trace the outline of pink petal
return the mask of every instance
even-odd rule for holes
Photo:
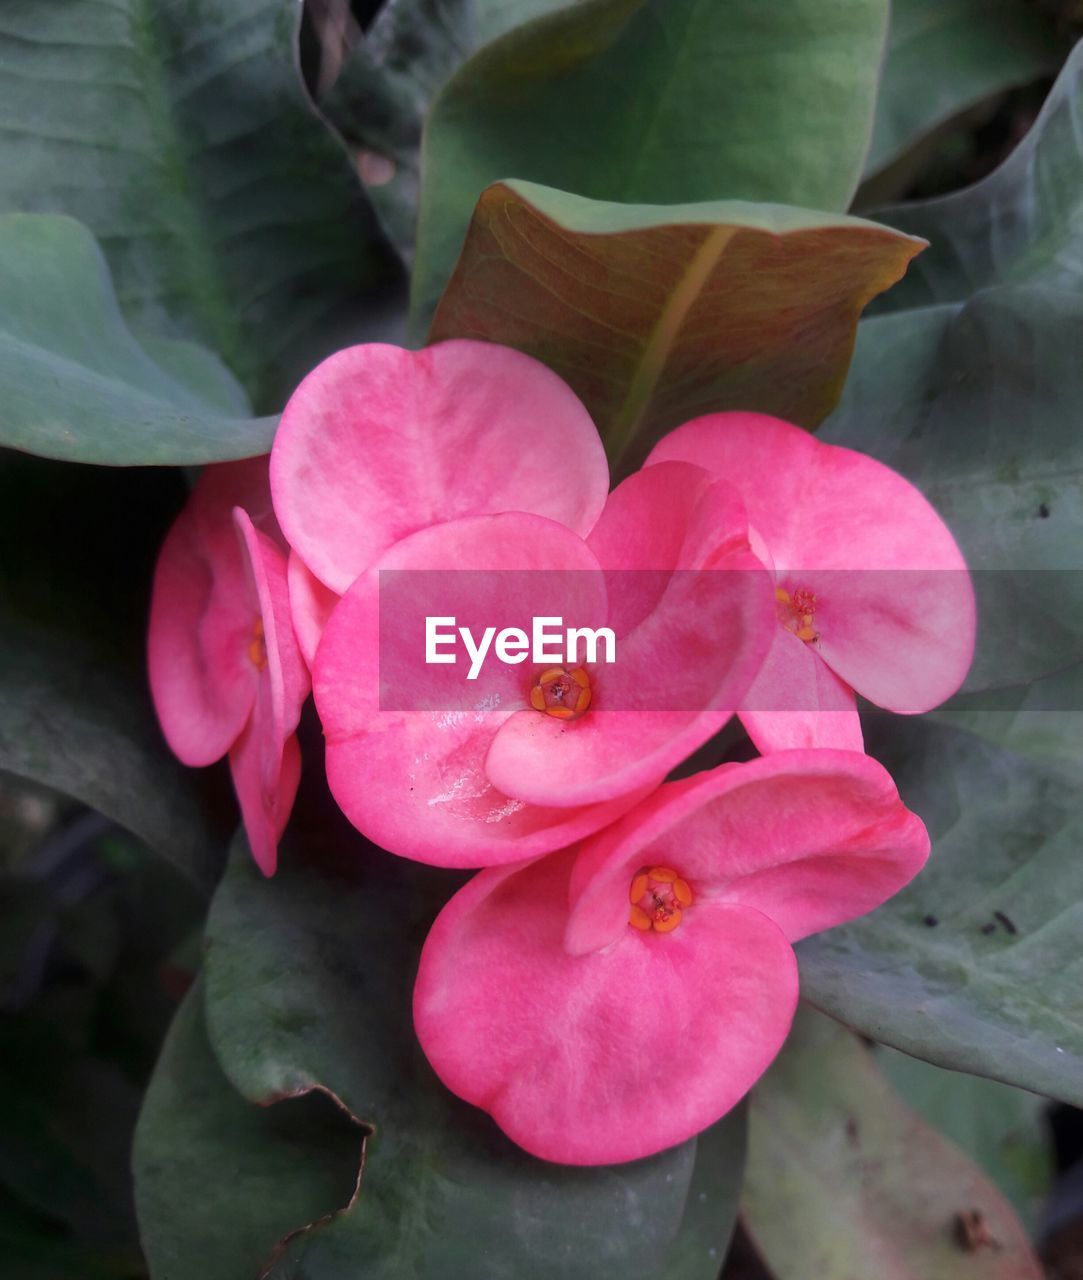
[[[340,594],[397,540],[423,527],[464,516],[519,510],[547,516],[584,535],[591,529],[606,499],[608,473],[601,442],[587,412],[571,390],[545,366],[512,349],[457,339],[414,352],[380,344],[351,347],[329,358],[304,380],[285,408],[272,450],[271,473],[276,511],[289,541],[324,584]]]
[[[643,789],[634,788],[610,805],[572,806],[557,791],[549,805],[528,804],[497,791],[484,770],[486,753],[498,727],[528,701],[531,668],[489,662],[475,685],[465,681],[463,667],[424,666],[424,616],[455,616],[459,625],[520,625],[535,613],[604,615],[604,589],[596,561],[580,538],[558,524],[535,515],[507,514],[464,519],[426,529],[401,541],[356,581],[333,611],[316,656],[313,690],[327,740],[327,774],[332,793],[350,821],[371,839],[394,853],[439,865],[466,866],[514,861],[563,846],[587,831],[596,830],[632,804]]]
[[[458,733],[441,716],[404,712],[389,733],[350,737],[327,745],[327,777],[332,794],[353,825],[377,845],[397,855],[437,866],[464,868],[501,865],[535,857],[567,845],[606,826],[649,793],[644,787],[608,803],[568,808],[537,806],[499,793],[484,772],[484,754],[490,735]]]
[[[767,658],[742,703],[738,714],[758,751],[765,755],[775,751],[824,747],[860,751],[865,747],[853,690],[836,676],[813,648],[781,626],[776,626]]]
[[[538,804],[559,793],[564,804],[609,801],[635,788],[657,785],[673,767],[720,729],[751,685],[776,628],[771,578],[749,549],[744,509],[732,490],[698,467],[668,463],[635,474],[616,489],[588,542],[606,570],[610,622],[617,634],[616,663],[591,668],[593,702],[587,714],[569,723],[525,709],[502,724],[486,759],[487,774],[501,791]]]
[[[754,908],[773,919],[791,941],[850,920],[879,906],[912,879],[926,862],[930,843],[922,821],[904,806],[889,774],[881,765],[860,753],[821,749],[778,753],[742,764],[730,764],[660,788],[611,828],[583,844],[571,883],[575,903],[565,944],[576,953],[593,950],[622,935],[629,909],[629,885],[640,868],[659,865],[671,868],[691,885],[696,901],[684,914],[690,918],[701,902],[726,902]]]
[[[233,526],[232,508],[242,496],[269,512],[266,459],[249,462],[222,464],[205,468],[164,543],[155,570],[148,634],[149,681],[162,729],[174,753],[187,765],[207,765],[224,756],[246,725],[256,694],[256,671],[247,654],[260,607],[246,574],[243,555]]]
[[[777,927],[754,909],[712,902],[670,935],[642,934],[628,926],[610,948],[588,955],[570,956],[563,947],[572,852],[562,852],[527,866],[483,872],[451,899],[433,926],[422,955],[414,996],[414,1025],[428,1059],[449,1090],[487,1111],[512,1140],[541,1159],[576,1165],[616,1163],[646,1156],[685,1140],[720,1118],[751,1088],[784,1043],[796,1004],[798,985],[794,955]]]
[[[265,758],[264,745],[257,722],[253,722],[244,731],[229,753],[231,774],[253,858],[265,876],[273,876],[277,865],[277,849],[295,799],[300,777],[301,756],[296,736],[290,736],[282,746],[279,773],[273,785],[268,786],[264,774]]]
[[[262,664],[259,668],[257,694],[247,727],[230,753],[231,770],[253,856],[266,876],[273,875],[277,860],[277,844],[288,820],[300,776],[300,752],[294,733],[310,687],[309,674],[301,656],[291,619],[285,555],[268,536],[258,531],[244,511],[237,507],[233,514],[251,589],[259,603],[262,626]]]
[[[339,600],[339,595],[325,587],[307,567],[295,551],[290,550],[287,572],[290,603],[294,629],[303,658],[310,669],[314,662],[316,649],[331,612]]]
[[[878,706],[902,714],[917,714],[933,709],[957,691],[969,670],[975,646],[976,619],[974,596],[969,577],[963,570],[934,569],[926,571],[854,573],[817,572],[804,575],[818,598],[816,618],[819,635],[817,646],[824,661],[843,679]]]
[[[757,413],[726,413],[696,418],[662,439],[647,463],[681,460],[705,467],[739,487],[750,521],[769,550],[782,587],[808,589],[815,594],[819,654],[844,681],[877,704],[899,712],[924,712],[950,696],[962,683],[973,655],[975,622],[974,598],[964,559],[947,527],[917,489],[883,464],[848,449],[819,442],[797,427]]]
[[[229,752],[231,771],[254,856],[266,875],[274,871],[277,844],[299,782],[300,756],[293,734],[310,683],[291,625],[282,537],[271,510],[266,458],[206,468],[164,545],[156,571],[148,639],[151,684],[159,717],[171,746],[187,764],[208,764]]]
[[[237,507],[232,516],[245,553],[245,562],[251,588],[258,602],[263,631],[264,665],[260,672],[260,685],[268,684],[269,698],[257,697],[252,720],[263,722],[256,726],[265,743],[266,761],[265,775],[269,784],[276,778],[283,744],[297,727],[302,707],[311,687],[310,677],[299,648],[292,621],[286,557],[270,538],[256,529],[246,513]]]

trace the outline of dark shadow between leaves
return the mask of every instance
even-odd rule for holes
[[[293,1240],[327,1226],[352,1208],[359,1195],[369,1128],[359,1124],[330,1092],[317,1087],[255,1105],[241,1096],[224,1076],[207,1039],[203,1013],[203,983],[198,980],[184,1000],[166,1040],[137,1128],[133,1152],[137,1208],[142,1242],[153,1277],[199,1275],[205,1280],[260,1280],[271,1273]]]
[[[352,1175],[352,1188],[345,1203],[290,1231],[276,1243],[259,1274],[258,1280],[267,1280],[292,1242],[325,1226],[353,1209],[361,1193],[368,1141],[373,1133],[372,1127],[359,1120],[331,1090],[320,1085],[295,1094],[269,1098],[260,1104],[266,1108],[270,1131],[281,1141],[302,1146],[317,1142],[327,1151],[334,1151],[336,1166],[341,1160],[341,1175],[344,1181]],[[360,1137],[360,1149],[355,1148]]]

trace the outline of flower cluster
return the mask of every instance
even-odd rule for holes
[[[348,349],[323,362],[300,386],[284,411],[270,459],[206,469],[163,547],[156,575],[149,636],[150,680],[163,730],[180,759],[198,766],[228,755],[251,847],[262,870],[271,875],[300,772],[295,730],[310,683],[326,739],[327,782],[356,828],[392,853],[441,866],[484,868],[443,908],[424,947],[415,989],[414,1022],[424,1051],[448,1088],[488,1112],[522,1148],[550,1160],[583,1165],[636,1159],[686,1139],[719,1118],[748,1091],[785,1041],[798,994],[794,941],[874,909],[915,876],[928,854],[928,837],[882,767],[864,754],[855,694],[898,713],[924,712],[958,689],[973,656],[975,607],[964,562],[948,530],[921,494],[888,467],[775,419],[747,412],[708,414],[669,433],[637,472],[611,491],[602,443],[581,402],[549,369],[512,349],[458,340],[413,352],[377,344]],[[429,673],[396,660],[387,647],[389,582],[436,583],[460,618],[516,621],[541,611],[605,621],[621,645],[621,664],[500,665],[455,708],[425,703]],[[667,782],[669,775],[737,713],[762,756]]]

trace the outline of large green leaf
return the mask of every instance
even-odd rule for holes
[[[811,428],[818,424],[839,398],[859,314],[871,298],[898,279],[923,243],[861,220],[778,206],[734,202],[668,206],[620,205],[597,202],[527,183],[509,182],[490,187],[478,203],[461,258],[434,320],[432,338],[473,337],[515,346],[550,365],[578,392],[592,414],[614,460],[635,465],[665,431],[707,410],[746,408],[775,413]]]
[[[963,304],[979,291],[996,285],[1042,285],[1079,295],[1081,278],[1080,247],[1083,236],[1083,132],[1079,124],[1083,106],[1083,41],[1072,52],[1032,129],[1003,165],[983,181],[960,192],[937,199],[888,207],[877,212],[877,219],[930,240],[931,246],[904,283],[883,300],[883,310],[899,310],[941,303]]]
[[[1083,436],[1078,429],[1083,379],[1077,336],[1083,321],[1083,130],[1083,51],[1081,45],[1069,60],[1034,128],[1003,166],[980,185],[943,199],[885,210],[882,217],[932,241],[904,280],[883,299],[890,312],[861,323],[850,378],[838,410],[823,427],[823,438],[862,449],[896,467],[918,484],[949,521],[978,577],[979,631],[976,663],[965,688],[970,693],[1027,685],[1083,665]]]
[[[1027,0],[893,0],[887,52],[879,89],[872,142],[866,166],[866,176],[879,172],[939,125],[994,94],[1036,79],[1059,62],[1059,44],[1048,21]]]
[[[196,1275],[206,1280],[255,1280],[295,1232],[302,1232],[353,1203],[365,1135],[327,1101],[312,1097],[267,1108],[247,1103],[224,1076],[206,1039],[201,983],[189,992],[167,1037],[140,1115],[133,1152],[136,1204],[142,1240],[153,1280],[185,1280]]]
[[[273,418],[253,419],[248,413],[243,392],[213,356],[187,344],[154,340],[149,345],[156,359],[133,338],[117,304],[105,260],[92,236],[81,224],[61,215],[0,215],[0,374],[6,393],[0,416],[0,444],[55,458],[119,465],[188,464],[251,456],[268,451],[276,422]]]
[[[1038,1280],[1043,1272],[1008,1201],[968,1158],[905,1106],[859,1041],[829,1020],[802,1009],[786,1048],[752,1095],[748,1171],[742,1199],[743,1221],[776,1280],[860,1280],[889,1276],[896,1280]],[[967,1214],[974,1225],[970,1248],[959,1236]]]
[[[538,1162],[512,1145],[482,1113],[458,1101],[440,1086],[416,1044],[409,1019],[416,955],[437,901],[446,895],[458,877],[409,866],[353,839],[352,855],[357,863],[351,879],[316,872],[288,853],[274,882],[263,881],[240,841],[208,919],[207,1013],[210,1038],[220,1062],[241,1093],[257,1103],[315,1088],[327,1090],[375,1131],[367,1146],[363,1184],[357,1206],[325,1228],[295,1241],[274,1276],[353,1276],[362,1258],[367,1278],[430,1277],[434,1280],[528,1280],[557,1273],[568,1280],[647,1280],[663,1273],[675,1280],[715,1280],[732,1225],[743,1154],[743,1114],[737,1113],[699,1139],[655,1157],[614,1168],[574,1169]]]
[[[980,625],[971,691],[937,716],[979,731],[988,741],[929,724],[897,727],[888,757],[905,796],[930,824],[934,837],[933,862],[912,888],[868,920],[810,941],[803,948],[806,988],[823,1008],[909,1053],[1079,1102],[1083,1096],[1083,1047],[1077,938],[1083,910],[1078,847],[1083,818],[1079,805],[1083,591],[1081,473],[1078,406],[1083,400],[1083,379],[1074,336],[1083,320],[1083,297],[1067,287],[1079,237],[1072,238],[1071,190],[1083,188],[1083,172],[1068,126],[1079,71],[1070,67],[1035,135],[990,184],[1004,183],[1030,155],[1041,171],[1015,215],[1034,240],[1018,234],[1006,206],[964,252],[988,250],[987,270],[974,274],[975,295],[863,321],[847,393],[822,435],[875,453],[913,478],[948,518],[978,574]],[[947,293],[963,288],[949,268],[939,276]],[[937,234],[927,219],[914,216],[907,224]],[[1025,765],[1006,746],[1035,757]],[[997,910],[1021,931],[1012,935]],[[996,283],[1001,266],[1012,284]]]
[[[222,837],[210,820],[194,772],[183,768],[169,753],[156,724],[146,684],[143,641],[150,574],[157,548],[183,494],[175,474],[157,471],[97,470],[0,452],[0,767],[80,799],[125,826],[207,888],[213,881],[222,858]]]
[[[296,71],[295,30],[301,7],[287,0],[113,0],[68,0],[43,6],[33,0],[6,0],[0,21],[0,129],[5,154],[0,173],[0,211],[66,212],[86,223],[102,243],[112,266],[121,305],[130,320],[155,331],[196,338],[216,350],[264,403],[272,403],[309,364],[338,344],[358,321],[363,293],[373,284],[372,221],[346,156],[312,113]]]
[[[419,332],[427,323],[461,246],[472,208],[486,185],[508,178],[526,179],[601,200],[635,203],[671,203],[723,199],[769,201],[822,209],[846,209],[857,183],[869,141],[880,58],[887,27],[887,0],[798,0],[771,5],[741,0],[583,0],[514,29],[485,47],[453,76],[432,105],[422,147],[422,185],[412,309]]]
[[[1083,919],[1083,794],[1078,779],[1045,762],[1024,760],[987,741],[936,723],[877,716],[867,720],[869,749],[892,771],[904,800],[927,822],[933,843],[930,862],[913,884],[872,915],[803,942],[798,947],[804,993],[812,1002],[870,1037],[942,1066],[990,1077],[1079,1105],[1083,1103],[1083,953],[1078,945]]]
[[[984,693],[958,695],[933,713],[935,719],[967,730],[1017,753],[1047,761],[1083,779],[1083,666],[1075,666],[1049,677],[1026,684]]]
[[[979,608],[977,653],[964,690],[971,693],[1002,689],[1046,677],[1083,663],[1083,434],[1079,430],[1079,405],[1083,403],[1083,368],[1076,338],[1083,321],[1083,292],[1017,284],[981,290],[964,305],[946,304],[865,320],[859,328],[851,374],[838,409],[821,429],[822,438],[870,453],[903,473],[922,490],[951,526],[974,572]]]

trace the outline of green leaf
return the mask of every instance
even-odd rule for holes
[[[808,1010],[800,1010],[788,1045],[752,1095],[748,1171],[741,1205],[744,1223],[776,1280],[858,1280],[887,1275],[903,1280],[961,1280],[981,1274],[982,1280],[1040,1280],[1043,1272],[1009,1203],[968,1158],[906,1107],[860,1042],[840,1027]],[[970,1249],[959,1241],[959,1214],[977,1214],[987,1238]]]
[[[116,465],[191,464],[253,456],[269,450],[277,420],[250,417],[242,390],[214,356],[187,343],[150,337],[142,346],[130,332],[118,306],[104,257],[90,233],[79,223],[60,215],[0,215],[0,376],[5,388],[5,406],[0,425],[0,444],[55,458]]]
[[[196,344],[177,339],[164,338],[158,335],[142,333],[136,339],[156,365],[205,403],[231,416],[250,417],[251,410],[247,395],[243,388],[217,356]]]
[[[46,628],[5,622],[0,638],[0,768],[47,785],[94,808],[127,828],[205,887],[212,885],[220,858],[220,839],[206,818],[194,777],[172,757],[159,733],[145,692],[130,669],[104,661],[97,648]]]
[[[274,881],[263,881],[240,840],[208,919],[207,1014],[211,1044],[231,1080],[248,1099],[260,1102],[314,1088],[326,1089],[375,1132],[367,1144],[363,1186],[356,1207],[326,1227],[294,1242],[275,1276],[346,1276],[364,1259],[366,1278],[430,1277],[434,1280],[528,1280],[558,1273],[567,1280],[607,1277],[648,1280],[664,1272],[675,1280],[715,1280],[731,1230],[743,1151],[743,1112],[736,1113],[699,1139],[649,1159],[611,1168],[567,1168],[537,1161],[511,1144],[484,1114],[456,1099],[439,1084],[415,1042],[410,1020],[411,992],[417,954],[432,914],[460,877],[413,866],[366,847],[355,837],[344,852],[356,865],[350,879],[317,872],[288,852]]]
[[[195,773],[182,767],[168,750],[155,721],[144,669],[144,636],[149,582],[155,554],[182,496],[175,472],[96,470],[0,452],[0,769],[37,781],[92,806],[135,833],[205,888],[213,884],[222,858],[222,835],[210,818]]]
[[[142,1241],[153,1280],[172,1280],[197,1275],[207,1280],[234,1280],[265,1275],[264,1267],[286,1247],[288,1239],[353,1203],[365,1136],[327,1100],[314,1097],[261,1108],[246,1102],[223,1075],[209,1046],[204,1025],[202,984],[197,983],[184,1000],[165,1042],[139,1118],[133,1151],[136,1203]]]
[[[473,0],[469,7],[470,24],[468,37],[475,48],[480,48],[517,27],[550,13],[569,8],[582,0]]]
[[[1031,1093],[967,1074],[945,1070],[896,1051],[882,1048],[875,1057],[881,1070],[906,1103],[930,1125],[964,1151],[986,1173],[1009,1200],[1032,1235],[1052,1182],[1053,1158],[1051,1135],[1044,1115],[1047,1103]]]
[[[993,95],[1036,79],[1060,63],[1060,47],[1049,22],[1026,0],[893,0],[887,51],[878,96],[872,143],[865,170],[866,177],[879,173],[938,126]]]
[[[364,295],[388,270],[373,247],[372,221],[345,155],[312,112],[296,70],[296,27],[301,7],[286,0],[207,0],[153,4],[143,0],[75,0],[43,7],[34,0],[7,0],[0,22],[0,128],[6,157],[0,177],[0,211],[69,213],[87,224],[106,248],[123,312],[142,329],[199,340],[219,353],[263,403],[274,403],[316,359],[343,343],[362,314]]]
[[[868,319],[860,325],[851,374],[839,407],[820,431],[821,438],[869,453],[904,474],[928,497],[954,532],[973,572],[979,608],[977,651],[964,691],[976,693],[1029,683],[1083,663],[1083,438],[1078,427],[1078,407],[1083,401],[1083,362],[1078,361],[1074,336],[1083,322],[1083,294],[1040,286],[1015,285],[983,289],[964,305],[948,304]]]
[[[946,198],[884,210],[882,217],[933,242],[905,279],[882,300],[889,312],[861,322],[848,386],[822,437],[875,455],[917,483],[948,521],[978,577],[979,627],[977,657],[964,691],[969,694],[1027,685],[1083,665],[1083,439],[1078,428],[1083,378],[1075,337],[1083,320],[1079,262],[1083,246],[1083,51],[1073,53],[1030,134],[998,171],[973,188]]]
[[[1078,779],[1045,762],[1028,761],[962,731],[929,722],[877,716],[867,718],[867,748],[891,770],[905,802],[926,821],[932,840],[931,861],[911,885],[872,915],[799,944],[803,994],[817,1006],[870,1037],[938,1065],[995,1079],[1078,1105],[1083,1104],[1083,957],[1078,944],[1083,918],[1083,793]]]
[[[1083,107],[1083,43],[1073,50],[1032,129],[1000,168],[978,184],[942,198],[879,209],[875,216],[892,226],[930,240],[931,246],[902,285],[884,299],[882,310],[903,310],[943,303],[962,304],[982,290],[998,285],[1026,284],[1079,293],[1081,221],[1083,214],[1083,133],[1078,125]]]
[[[1083,778],[1083,666],[1076,666],[1046,678],[1022,685],[972,695],[960,694],[932,714],[936,720],[965,729],[1019,754],[1036,757]]]
[[[356,155],[357,168],[374,209],[390,239],[406,257],[412,253],[416,232],[421,136],[432,99],[451,75],[476,49],[518,25],[551,11],[567,7],[575,0],[410,0],[381,7],[328,87],[318,90],[320,111]]]
[[[585,0],[514,29],[484,48],[451,78],[432,106],[422,147],[422,186],[412,301],[415,327],[423,332],[461,246],[472,208],[486,185],[514,176],[597,199],[630,203],[674,203],[722,199],[778,202],[820,209],[845,209],[853,195],[869,141],[879,64],[887,27],[888,0],[797,0],[769,6],[746,0]]]
[[[859,313],[870,299],[899,278],[923,243],[862,220],[777,206],[734,202],[669,206],[604,204],[524,182],[491,186],[479,201],[458,266],[434,320],[431,338],[472,337],[512,345],[547,363],[576,389],[599,427],[613,459],[634,466],[665,431],[707,411],[742,408],[771,412],[811,428],[818,425],[840,395]]]

